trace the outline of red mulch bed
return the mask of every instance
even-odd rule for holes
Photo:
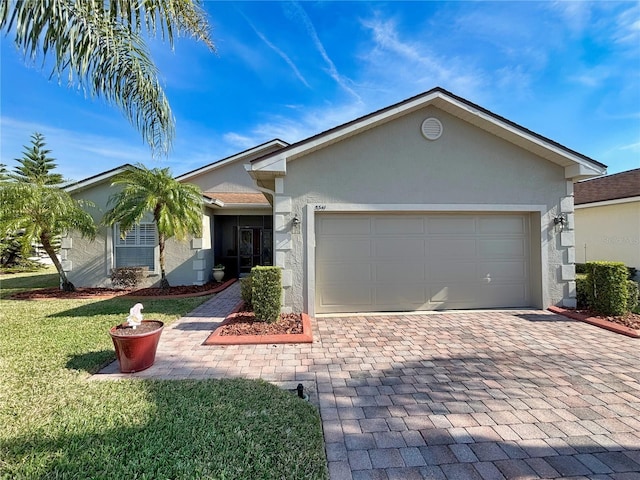
[[[78,287],[75,292],[64,292],[57,287],[20,292],[11,296],[12,299],[27,300],[52,299],[82,299],[101,298],[128,295],[134,297],[164,297],[182,295],[195,295],[213,290],[223,285],[226,282],[210,282],[203,285],[172,286],[166,289],[156,288],[147,288],[135,290],[131,289],[96,288]]]
[[[263,335],[278,335],[303,334],[302,318],[300,314],[281,314],[280,318],[277,322],[269,323],[257,320],[254,313],[246,311],[240,312],[229,318],[225,324],[219,327],[219,336],[226,336]]]
[[[628,313],[622,316],[607,316],[599,315],[594,312],[587,310],[576,310],[576,312],[580,313],[589,317],[608,321],[616,323],[635,330],[640,330],[640,314],[632,313]]]

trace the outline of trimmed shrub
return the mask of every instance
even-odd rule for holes
[[[620,262],[587,262],[587,279],[589,283],[589,306],[598,313],[606,315],[622,315],[629,310],[627,306],[628,299],[627,278],[628,274],[626,266]]]
[[[241,293],[241,297],[248,309],[253,309],[252,296],[252,275],[250,274],[240,280]]]
[[[631,311],[632,310],[637,307],[640,302],[640,288],[638,283],[632,280],[627,280],[627,289],[628,293],[627,304],[627,310]]]
[[[589,299],[590,295],[589,288],[589,283],[586,277],[576,277],[576,293],[577,309],[585,309],[589,308]]]
[[[578,274],[585,274],[587,273],[586,264],[582,263],[575,263],[575,273]]]
[[[143,278],[145,273],[148,269],[147,267],[119,267],[121,268],[112,269],[110,278],[113,286],[117,288],[135,288],[139,285]]]
[[[252,297],[253,309],[257,320],[265,321],[269,323],[273,323],[279,319],[281,308],[281,268],[273,266],[257,266],[252,269]]]

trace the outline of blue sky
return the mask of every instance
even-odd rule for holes
[[[35,130],[43,133],[63,175],[76,181],[126,163],[142,162],[148,166],[168,166],[178,175],[277,137],[292,143],[438,86],[610,166],[609,174],[640,167],[640,2],[323,2],[205,2],[217,47],[215,54],[190,39],[181,39],[172,52],[167,45],[154,40],[152,50],[176,118],[176,140],[167,159],[153,160],[149,149],[118,110],[69,87],[33,66],[26,66],[10,40],[1,39],[0,161],[12,167]]]

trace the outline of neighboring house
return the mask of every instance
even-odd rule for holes
[[[576,183],[574,187],[576,250],[576,262],[581,263],[600,260],[623,262],[628,266],[640,269],[640,168]]]
[[[427,92],[292,145],[276,140],[178,177],[181,181],[197,183],[211,201],[204,213],[205,234],[186,245],[172,244],[174,260],[168,274],[172,284],[206,282],[212,264],[221,262],[238,274],[244,274],[252,265],[273,263],[283,269],[284,310],[310,313],[396,311],[473,308],[530,307],[544,308],[552,304],[575,306],[575,254],[573,224],[573,182],[606,173],[606,166],[522,127],[438,87]],[[83,240],[82,251],[97,250],[89,262],[76,253],[78,239],[63,252],[71,262],[70,280],[77,285],[108,284],[108,271],[113,267],[116,232],[104,231],[97,249]],[[108,188],[109,173],[84,181],[74,190],[83,194]]]

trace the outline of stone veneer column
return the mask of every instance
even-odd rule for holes
[[[292,201],[291,197],[283,194],[283,179],[277,177],[274,199],[274,234],[275,248],[274,265],[280,267],[282,272],[283,299],[282,297],[283,312],[288,313],[291,311],[291,307],[286,305],[285,301],[287,292],[291,287],[293,283],[292,278],[292,272],[290,267],[288,258],[292,249],[291,227]]]
[[[577,303],[576,296],[575,251],[575,232],[574,197],[574,183],[570,180],[566,182],[567,195],[561,198],[560,205],[560,214],[565,215],[567,220],[560,235],[560,246],[563,250],[563,263],[561,266],[561,280],[567,283],[564,290],[563,303],[563,307],[575,308]]]

